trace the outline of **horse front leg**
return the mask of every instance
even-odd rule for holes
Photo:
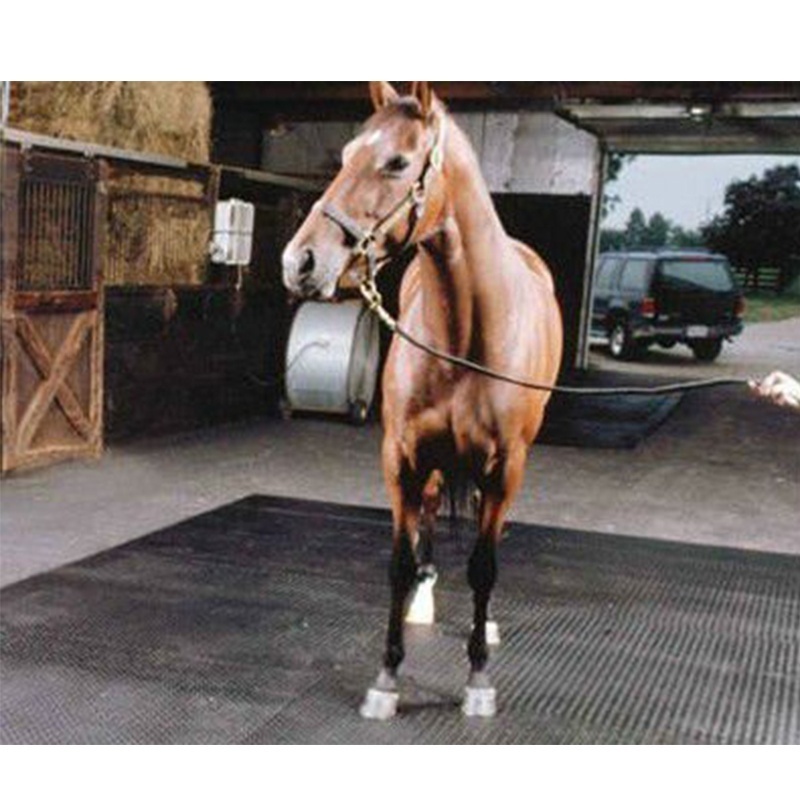
[[[395,482],[387,478],[392,502],[393,520],[393,541],[389,572],[389,578],[391,594],[389,620],[383,666],[375,683],[368,691],[360,710],[362,716],[369,719],[384,720],[392,718],[396,713],[399,696],[397,684],[397,674],[405,655],[403,629],[406,601],[417,580],[417,562],[415,551],[420,512],[421,494],[417,482],[407,473]]]
[[[481,492],[478,537],[470,558],[468,568],[468,580],[473,593],[473,626],[467,649],[470,663],[470,674],[461,711],[468,716],[492,717],[496,712],[496,692],[491,682],[486,669],[489,657],[487,634],[488,613],[491,594],[497,580],[497,565],[496,552],[507,514],[514,496],[521,486],[527,450],[522,446],[511,454],[490,473]]]
[[[442,499],[443,475],[439,470],[434,470],[426,482],[422,495],[422,507],[419,534],[415,553],[418,561],[417,578],[405,618],[406,623],[420,625],[432,625],[435,621],[434,589],[438,576],[433,559],[435,525]]]

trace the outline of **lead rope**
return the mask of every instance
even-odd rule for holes
[[[373,279],[367,278],[359,284],[359,289],[368,307],[391,332],[397,335],[415,347],[438,359],[499,381],[534,390],[573,395],[609,396],[617,395],[647,396],[679,393],[723,386],[744,385],[751,383],[751,378],[719,378],[668,384],[655,387],[603,387],[597,388],[575,387],[543,384],[522,379],[498,372],[476,362],[447,353],[421,341],[400,326],[384,307],[382,297]]]

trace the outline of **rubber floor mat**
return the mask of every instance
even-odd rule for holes
[[[538,441],[543,444],[588,448],[611,449],[633,449],[662,425],[679,405],[682,394],[648,396],[575,396],[555,395],[548,407],[548,411]]]
[[[1,593],[2,675],[0,740],[16,743],[800,743],[800,558],[511,524],[500,549],[500,578],[491,606],[503,637],[489,664],[498,693],[498,714],[493,720],[464,719],[458,706],[467,670],[465,643],[472,616],[464,572],[471,541],[465,523],[452,533],[444,524],[438,542],[437,624],[431,628],[409,628],[398,716],[389,723],[364,722],[356,710],[381,661],[388,593],[386,579],[391,527],[387,511],[254,496],[82,561],[10,586]]]

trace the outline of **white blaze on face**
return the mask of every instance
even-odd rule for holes
[[[374,147],[383,136],[383,132],[379,128],[369,133],[365,133],[360,135],[351,141],[343,148],[342,155],[342,160],[345,164],[357,151],[363,147]]]

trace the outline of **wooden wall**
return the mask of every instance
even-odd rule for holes
[[[231,289],[207,287],[188,288],[108,288],[106,295],[105,414],[107,440],[117,440],[199,427],[277,412],[288,312],[282,300],[269,291],[238,293]]]

